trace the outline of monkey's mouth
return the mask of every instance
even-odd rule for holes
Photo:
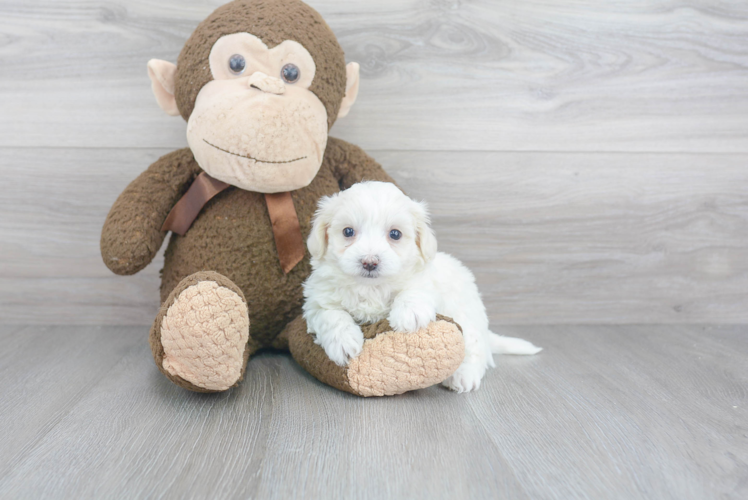
[[[203,140],[204,142],[214,148],[226,153],[255,161],[255,162],[273,164],[285,164],[294,162],[302,160],[307,158],[307,156],[300,157],[295,159],[278,161],[267,160],[263,160],[255,158],[250,156],[232,152],[217,146],[204,139]]]

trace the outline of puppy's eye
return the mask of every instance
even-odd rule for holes
[[[402,234],[399,230],[394,229],[392,230],[391,230],[389,234],[390,238],[394,240],[398,240],[401,238]]]
[[[353,237],[355,233],[354,229],[349,227],[348,227],[343,230],[343,233],[346,238],[348,238]]]

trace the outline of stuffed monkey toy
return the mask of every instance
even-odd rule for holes
[[[134,180],[117,199],[106,218],[101,237],[101,254],[107,267],[120,276],[137,273],[152,261],[169,230],[172,234],[165,252],[161,289],[161,307],[150,331],[150,345],[158,368],[172,383],[195,392],[219,392],[236,386],[243,378],[250,355],[263,348],[287,349],[306,370],[323,383],[362,396],[397,394],[439,383],[458,369],[465,352],[459,327],[446,317],[415,333],[392,332],[386,321],[363,327],[366,340],[361,354],[344,367],[333,364],[314,340],[301,316],[302,284],[312,270],[305,246],[318,200],[364,179],[393,182],[383,169],[358,147],[327,135],[336,118],[345,116],[357,97],[360,70],[356,63],[345,64],[344,54],[331,30],[317,12],[299,0],[236,0],[217,9],[197,27],[182,49],[177,64],[152,59],[147,65],[157,103],[166,113],[186,119],[188,147],[163,156]]]

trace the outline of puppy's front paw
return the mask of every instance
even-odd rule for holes
[[[389,316],[388,321],[393,330],[401,332],[414,332],[426,327],[430,323],[436,319],[436,312],[434,308],[425,304],[396,304],[391,311]]]
[[[466,362],[461,365],[453,374],[441,384],[450,389],[459,393],[468,392],[476,390],[480,387],[481,381],[485,373],[486,369],[481,363],[476,363]]]
[[[346,366],[351,358],[357,357],[361,352],[364,340],[362,331],[358,325],[351,325],[350,326],[342,327],[327,335],[318,338],[316,342],[322,346],[330,360],[340,366]]]

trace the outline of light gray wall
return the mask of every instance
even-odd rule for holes
[[[361,62],[363,80],[359,100],[349,116],[334,126],[332,134],[365,147],[412,196],[430,201],[441,248],[464,260],[475,272],[494,323],[746,323],[748,315],[748,2],[526,1],[362,1],[322,0],[308,2],[321,12],[340,39],[348,59]],[[163,115],[152,96],[144,64],[153,56],[173,61],[193,28],[222,1],[42,1],[4,0],[0,5],[0,241],[0,318],[4,323],[149,324],[157,308],[160,259],[135,277],[115,277],[103,266],[98,251],[99,230],[110,205],[128,182],[162,154],[186,145],[184,121]]]

